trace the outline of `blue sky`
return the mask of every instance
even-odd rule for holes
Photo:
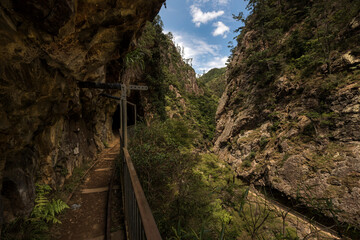
[[[232,39],[237,35],[234,31],[243,23],[235,21],[232,17],[232,14],[237,15],[240,11],[247,15],[245,8],[248,3],[243,0],[166,0],[167,8],[162,7],[160,14],[164,24],[164,33],[171,31],[174,36],[175,43],[184,48],[184,58],[193,58],[192,63],[193,67],[198,74],[202,74],[204,70],[206,72],[211,69],[224,67],[228,57],[230,54],[230,50],[227,46],[229,41],[237,42]]]

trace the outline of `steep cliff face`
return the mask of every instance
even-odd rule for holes
[[[124,0],[112,1],[29,1],[5,0],[0,3],[0,147],[1,154],[0,163],[0,173],[1,205],[5,210],[4,215],[6,222],[16,216],[26,214],[31,210],[34,199],[34,187],[36,180],[48,184],[55,188],[61,187],[65,179],[71,175],[74,167],[94,158],[99,150],[112,138],[111,126],[112,122],[112,114],[115,110],[114,103],[98,96],[101,90],[82,90],[77,87],[77,81],[94,81],[99,82],[116,81],[118,74],[115,70],[122,63],[121,59],[131,47],[131,43],[139,36],[147,20],[152,20],[159,10],[164,0],[152,0],[128,1]]]
[[[253,13],[246,19],[230,64],[227,70],[227,87],[221,98],[217,111],[217,129],[215,147],[220,156],[230,163],[238,175],[257,185],[266,185],[283,193],[290,198],[299,199],[305,204],[341,221],[360,227],[360,207],[359,203],[360,191],[360,107],[360,50],[358,44],[360,40],[360,16],[358,12],[360,8],[358,1],[276,1],[252,1],[249,6]],[[336,211],[329,211],[325,198],[331,200]]]
[[[126,65],[123,76],[125,82],[129,82],[146,83],[149,87],[149,91],[144,92],[141,96],[140,102],[141,102],[140,108],[143,108],[144,118],[148,123],[155,118],[159,118],[163,120],[167,118],[176,118],[185,120],[200,137],[208,138],[212,138],[215,127],[214,119],[217,101],[208,90],[206,86],[200,87],[194,70],[181,55],[179,49],[172,40],[172,33],[164,34],[162,28],[162,21],[158,16],[152,23],[148,22],[141,37],[137,42],[135,50],[127,55],[125,59]]]

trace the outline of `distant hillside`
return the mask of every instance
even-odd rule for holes
[[[215,68],[210,70],[199,78],[198,81],[201,86],[203,86],[209,90],[218,97],[220,98],[225,89],[226,83],[225,72],[226,74],[226,67],[222,68]]]

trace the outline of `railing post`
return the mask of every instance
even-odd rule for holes
[[[126,148],[127,148],[128,144],[127,133],[127,104],[126,95],[127,93],[126,86],[124,83],[121,89],[121,94],[122,112],[122,119],[123,139],[123,147]]]
[[[124,190],[125,206],[124,204],[125,212],[125,217],[127,224],[128,235],[131,240],[160,240],[162,239],[148,203],[142,188],[135,169],[130,156],[126,148],[123,149],[125,161],[124,168]]]
[[[120,124],[119,132],[120,140],[120,160],[123,160],[124,163],[124,158],[123,149],[124,145],[123,147],[123,133],[122,120],[123,116],[122,107],[122,102],[123,101],[119,100],[119,106],[120,112],[119,110]]]

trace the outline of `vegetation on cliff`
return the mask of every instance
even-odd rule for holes
[[[232,169],[215,155],[207,153],[199,153],[199,145],[203,138],[208,140],[212,138],[214,127],[215,107],[225,87],[225,69],[214,69],[196,80],[191,66],[183,62],[180,52],[171,41],[171,34],[164,35],[161,30],[161,21],[157,19],[152,23],[148,23],[142,36],[139,40],[137,49],[128,55],[128,62],[138,62],[131,66],[131,71],[147,79],[150,90],[149,101],[142,101],[153,112],[152,119],[145,124],[138,124],[133,135],[130,139],[129,150],[163,238],[172,239],[235,239],[239,236],[243,239],[252,239],[261,238],[274,239],[278,238],[297,239],[297,233],[294,227],[281,218],[279,211],[270,207],[267,202],[252,195],[248,196],[246,185],[236,178]],[[189,86],[189,80],[193,81]]]
[[[142,104],[148,113],[144,120],[151,120],[154,116],[158,117],[162,120],[169,118],[183,119],[196,132],[203,137],[197,140],[201,142],[212,140],[215,129],[215,114],[218,98],[211,92],[207,86],[199,86],[194,69],[187,62],[181,55],[181,49],[174,44],[171,33],[167,34],[163,34],[162,21],[158,15],[153,22],[147,22],[146,26],[142,35],[138,41],[136,49],[128,54],[125,59],[127,64],[124,70],[124,76],[127,77],[131,76],[135,79],[143,79],[149,87],[149,91],[143,100]]]
[[[347,0],[345,1],[277,1],[273,0],[261,1],[254,0],[249,2],[248,8],[252,13],[247,19],[243,19],[241,13],[233,18],[243,21],[245,24],[237,38],[238,46],[233,51],[244,50],[244,60],[242,64],[243,69],[242,71],[250,73],[253,81],[258,82],[269,83],[284,72],[297,75],[297,78],[306,77],[316,74],[320,74],[324,77],[347,69],[342,69],[339,62],[335,62],[340,56],[342,52],[351,51],[351,55],[358,56],[360,52],[358,44],[359,37],[355,30],[357,22],[356,18],[360,7],[358,1]],[[250,42],[251,46],[244,46],[244,39],[246,35],[251,36]]]
[[[139,101],[143,120],[132,132],[129,150],[162,235],[169,239],[293,239],[317,235],[316,230],[307,235],[302,233],[286,220],[288,212],[269,206],[267,201],[251,194],[238,175],[255,184],[266,185],[329,217],[349,235],[348,229],[360,227],[360,209],[358,205],[360,178],[359,152],[360,146],[360,83],[360,2],[355,0],[331,1],[261,0],[250,0],[248,6],[251,14],[246,20],[241,13],[233,17],[246,25],[238,30],[237,45],[233,50],[228,69],[213,69],[197,80],[189,59],[183,59],[181,48],[174,45],[171,33],[164,35],[160,17],[146,24],[142,35],[134,45],[133,51],[127,52],[131,43],[139,34],[147,19],[151,19],[163,1],[138,1],[137,5],[128,0],[128,16],[123,18],[125,4],[122,9],[100,4],[81,3],[76,11],[66,4],[61,4],[45,20],[32,16],[30,12],[49,12],[31,1],[28,6],[31,11],[1,7],[4,52],[1,82],[1,99],[8,103],[1,112],[4,157],[0,162],[2,193],[8,218],[28,214],[30,218],[6,225],[2,238],[27,238],[33,229],[37,240],[47,228],[46,222],[57,222],[56,214],[68,207],[63,202],[46,199],[50,187],[44,184],[35,195],[35,182],[40,180],[60,189],[78,164],[92,160],[112,135],[110,128],[112,108],[107,100],[99,100],[94,92],[78,89],[76,80],[112,81],[115,77],[125,83],[145,83],[150,89],[141,96],[132,97]],[[220,157],[200,150],[206,150],[215,134],[215,148]],[[33,29],[39,23],[40,30]],[[117,69],[115,74],[108,69]],[[121,68],[120,78],[116,73]]]
[[[227,72],[227,89],[218,106],[216,142],[215,147],[221,157],[231,163],[238,174],[256,184],[265,184],[295,199],[298,193],[305,195],[305,189],[311,189],[312,199],[327,199],[332,201],[336,210],[334,214],[325,209],[317,209],[324,214],[332,217],[338,222],[344,222],[350,226],[360,226],[358,199],[359,189],[355,186],[360,184],[358,148],[360,144],[359,120],[359,102],[360,54],[359,50],[360,34],[360,2],[348,0],[342,1],[304,1],[250,0],[248,6],[251,14],[244,20],[242,12],[233,18],[244,22],[245,26],[238,29],[237,45],[232,51],[232,56]],[[301,203],[314,208],[314,202],[310,203],[303,198]]]
[[[169,119],[164,122],[155,121],[149,126],[142,124],[136,128],[129,147],[131,156],[160,231],[164,239],[235,239],[239,238],[244,239],[298,239],[296,231],[292,225],[282,221],[279,215],[280,210],[270,207],[267,202],[254,196],[248,197],[248,191],[246,185],[240,180],[236,178],[233,171],[226,163],[219,160],[216,155],[208,153],[194,154],[193,143],[196,135],[183,120],[175,119]]]
[[[218,69],[219,68],[215,68],[210,70],[206,73],[199,77],[198,82],[199,80],[199,85],[202,86],[210,91],[216,96],[220,98],[225,89],[226,85],[226,77],[225,72],[226,74],[226,68],[222,68]]]

